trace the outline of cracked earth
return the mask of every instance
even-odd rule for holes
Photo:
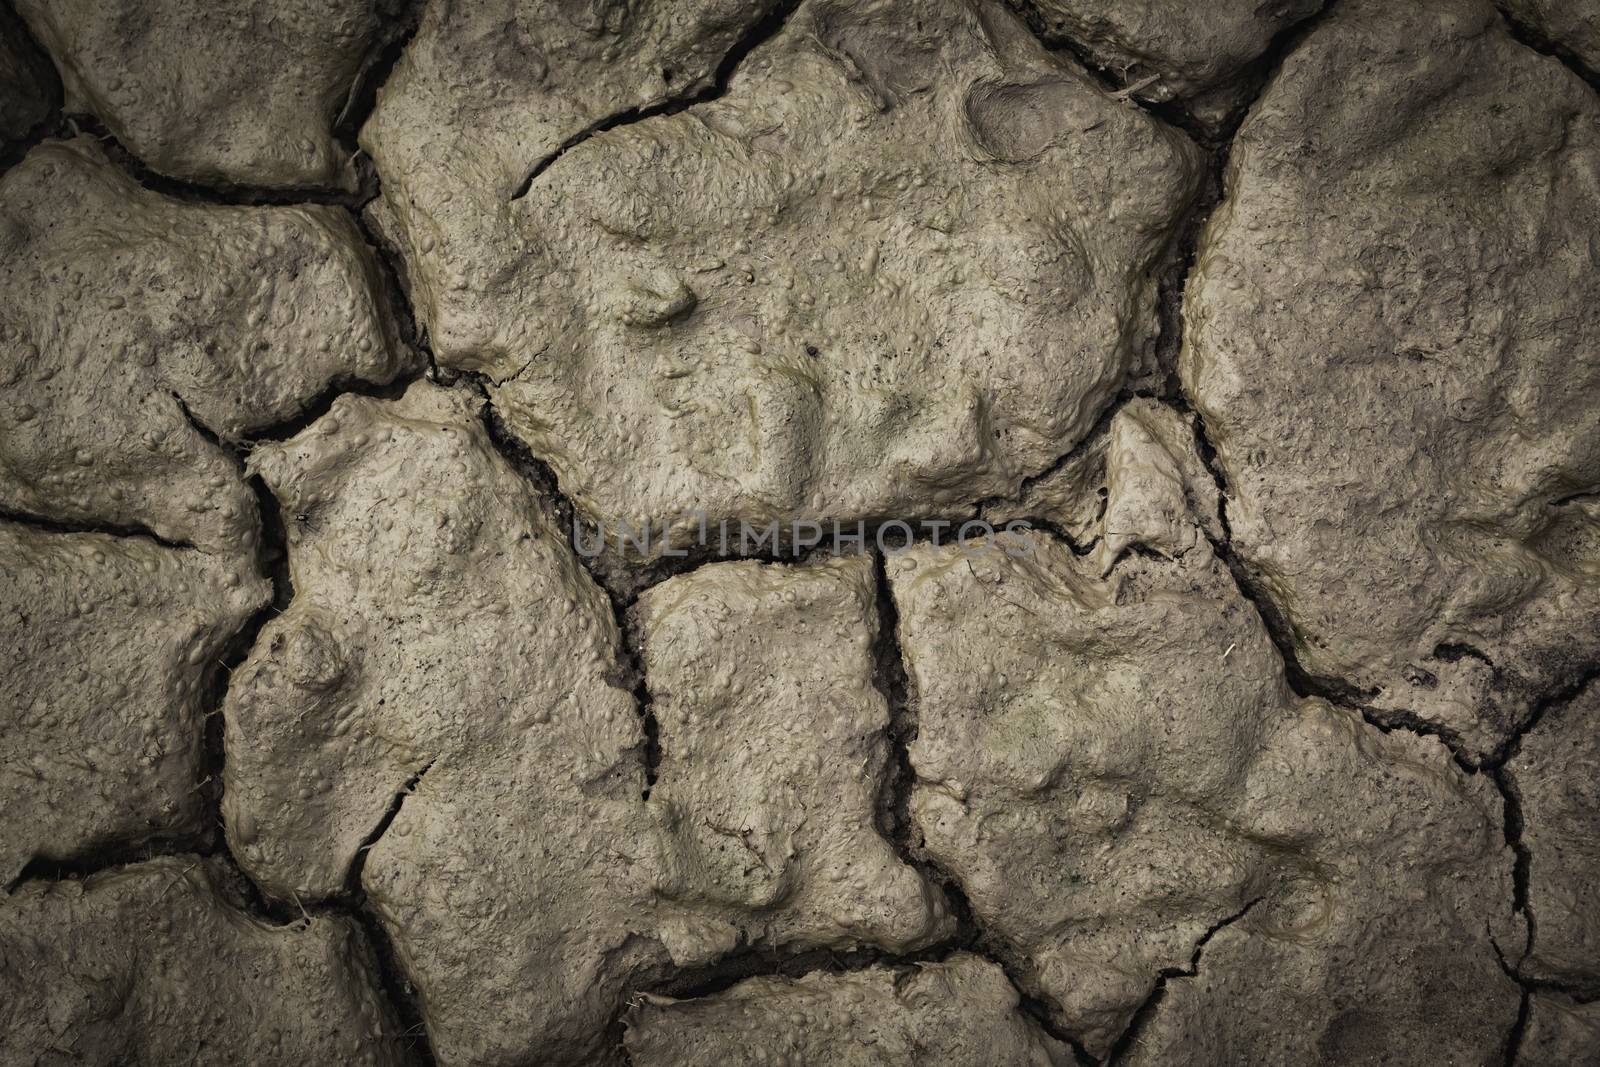
[[[1412,1064],[1559,1067],[1600,1061],[1600,0],[1216,0],[284,0],[7,0],[0,16],[0,630],[0,1064],[623,1066]],[[696,525],[819,523],[865,531],[858,541],[670,551]],[[663,538],[584,545],[655,522]]]

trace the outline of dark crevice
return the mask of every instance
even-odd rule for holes
[[[1547,696],[1538,703],[1526,721],[1499,749],[1481,764],[1502,797],[1504,813],[1503,824],[1506,844],[1513,854],[1513,909],[1525,919],[1526,939],[1517,966],[1532,951],[1537,934],[1537,921],[1530,902],[1531,851],[1523,839],[1525,824],[1522,796],[1509,764],[1520,750],[1522,741],[1552,710],[1563,707],[1586,691],[1600,673],[1600,669],[1592,669],[1575,682]],[[1526,988],[1552,988],[1562,992],[1582,994],[1600,994],[1600,982],[1593,989],[1531,979],[1508,967],[1508,971]]]
[[[1300,662],[1294,628],[1273,597],[1259,587],[1253,575],[1233,548],[1227,510],[1230,497],[1227,479],[1207,436],[1203,418],[1185,405],[1192,418],[1198,449],[1219,490],[1219,520],[1224,534],[1220,539],[1206,535],[1216,556],[1224,563],[1241,595],[1254,605],[1267,633],[1279,653],[1291,691],[1303,699],[1319,699],[1360,714],[1368,724],[1383,733],[1402,731],[1437,741],[1445,748],[1454,763],[1466,774],[1478,774],[1481,765],[1467,754],[1468,749],[1457,732],[1403,710],[1375,708],[1372,703],[1378,691],[1362,689],[1342,679],[1312,674]]]
[[[623,665],[641,723],[642,742],[641,755],[644,779],[641,799],[648,801],[658,778],[662,754],[659,723],[654,711],[654,696],[649,687],[644,662],[645,637],[635,614],[612,601],[621,637],[620,655],[624,660]]]
[[[425,367],[420,373],[436,381],[444,381],[424,327],[415,313],[404,257],[371,227],[365,211],[353,207],[352,214],[356,226],[377,264],[391,322],[395,328],[401,345],[422,356]],[[414,375],[402,384],[415,380]],[[374,185],[374,197],[379,188]]]
[[[234,183],[204,184],[167,176],[152,169],[123,145],[96,116],[84,113],[72,113],[66,116],[64,136],[80,133],[93,137],[112,161],[142,187],[165,196],[190,203],[231,206],[288,206],[314,204],[355,208],[371,199],[372,172],[358,162],[361,178],[355,191],[313,186],[259,187]]]
[[[1535,27],[1523,21],[1504,6],[1497,4],[1498,9],[1511,36],[1525,47],[1559,62],[1588,85],[1591,90],[1600,93],[1600,72],[1593,69],[1580,57],[1560,41],[1550,39]]]
[[[1055,476],[1098,446],[1106,436],[1115,417],[1130,402],[1137,397],[1153,395],[1143,391],[1125,389],[1105,405],[1095,423],[1067,452],[1061,454],[1037,473],[1024,477],[1012,493],[980,500],[974,509],[973,515],[982,515],[1001,507],[1023,501],[1034,487]],[[1063,537],[1070,542],[1071,538]]]
[[[1492,768],[1505,766],[1518,752],[1524,738],[1541,724],[1547,715],[1571,703],[1586,692],[1600,677],[1600,664],[1588,668],[1575,679],[1558,687],[1537,700],[1524,722],[1488,757],[1482,762],[1483,766]]]
[[[164,857],[188,857],[209,855],[215,848],[214,839],[206,830],[196,834],[156,836],[142,841],[113,843],[93,848],[81,855],[57,858],[35,856],[5,888],[6,895],[11,895],[26,884],[36,882],[80,881],[103,872]]]
[[[1030,991],[1011,961],[1017,956],[983,931],[967,896],[959,881],[924,852],[924,842],[909,809],[916,778],[909,747],[919,732],[913,689],[900,648],[898,608],[888,574],[886,556],[879,551],[873,558],[878,624],[874,645],[874,683],[888,704],[889,721],[885,731],[891,754],[876,804],[876,825],[881,835],[890,842],[902,862],[918,871],[929,883],[940,888],[957,931],[933,950],[942,959],[958,949],[980,954],[1002,968],[1017,991],[1023,1012],[1047,1034],[1071,1047],[1079,1063],[1094,1064],[1078,1038],[1059,1026],[1049,1005]]]
[[[1494,767],[1488,772],[1503,800],[1503,831],[1506,844],[1513,852],[1513,911],[1522,915],[1525,922],[1525,942],[1518,962],[1532,949],[1536,933],[1536,919],[1529,905],[1529,880],[1532,855],[1522,838],[1525,825],[1521,796],[1516,784],[1504,767]]]
[[[7,39],[23,53],[29,70],[15,75],[25,79],[30,74],[38,78],[45,90],[46,113],[19,139],[8,142],[0,135],[0,176],[21,161],[29,151],[43,141],[60,135],[63,125],[63,84],[52,58],[27,23],[16,11],[12,0],[0,0],[0,38]]]
[[[34,149],[45,142],[70,136],[71,130],[64,116],[57,109],[38,123],[23,138],[9,142],[0,141],[0,177],[2,177],[18,164]]]
[[[954,953],[970,948],[953,937],[931,947],[908,953],[894,953],[872,946],[849,949],[817,949],[795,951],[763,944],[746,946],[708,965],[675,969],[672,973],[648,984],[641,992],[687,1000],[717,995],[752,977],[798,978],[813,973],[850,973],[881,966],[908,966],[924,963],[942,962]]]
[[[1198,144],[1207,145],[1215,139],[1202,123],[1195,119],[1178,99],[1161,102],[1153,101],[1141,96],[1137,90],[1138,82],[1130,83],[1114,75],[1112,71],[1097,61],[1088,48],[1048,27],[1043,17],[1033,3],[1013,4],[1013,9],[1031,31],[1058,59],[1064,55],[1079,68],[1106,94],[1136,106],[1164,124],[1181,130]]]
[[[287,609],[295,594],[289,563],[287,532],[283,513],[270,489],[260,476],[252,476],[245,482],[256,497],[261,521],[261,542],[258,554],[258,569],[272,584],[272,609],[280,614]]]
[[[525,197],[539,177],[569,151],[598,134],[655,117],[675,114],[722,97],[738,67],[754,50],[780,33],[800,4],[800,0],[781,0],[770,12],[751,27],[724,55],[705,87],[695,92],[646,106],[623,109],[591,124],[570,137],[536,163],[510,198],[514,201]]]
[[[1499,966],[1505,976],[1517,984],[1520,990],[1518,1012],[1507,1032],[1503,1045],[1501,1062],[1504,1067],[1515,1067],[1525,1036],[1530,1012],[1533,987],[1506,959],[1491,930],[1487,930],[1486,934]]]
[[[910,812],[910,803],[915,774],[908,747],[916,739],[918,728],[915,711],[911,705],[909,682],[900,647],[898,609],[887,573],[886,557],[878,552],[873,560],[877,608],[877,630],[873,648],[875,685],[886,700],[889,720],[885,730],[890,755],[876,803],[876,822],[880,834],[891,843],[903,862],[915,867],[919,863],[913,840],[915,829]]]
[[[1566,495],[1551,501],[1549,506],[1555,509],[1564,508],[1579,503],[1587,503],[1600,501],[1600,493],[1593,490],[1586,490]]]
[[[377,9],[384,26],[377,40],[362,63],[341,110],[332,123],[333,137],[353,159],[359,154],[358,135],[376,107],[377,98],[419,28],[425,0],[378,0]]]
[[[1522,973],[1518,966],[1508,961],[1503,950],[1494,937],[1491,929],[1488,933],[1488,939],[1503,973],[1522,988],[1525,993],[1539,993],[1567,998],[1580,1005],[1592,1004],[1600,1000],[1600,979],[1591,979],[1587,981],[1573,981],[1543,978]]]
[[[400,1037],[415,1067],[435,1067],[437,1060],[431,1044],[417,991],[410,981],[390,937],[380,918],[364,904],[347,912],[362,929],[373,952],[381,987],[400,1024]]]
[[[1188,968],[1165,968],[1158,975],[1155,986],[1145,1000],[1134,1013],[1127,1028],[1114,1044],[1105,1062],[1114,1065],[1129,1051],[1163,999],[1170,981],[1198,977],[1201,959],[1208,943],[1223,930],[1243,919],[1263,898],[1258,897],[1248,902],[1238,911],[1212,926],[1195,942]]]
[[[1520,995],[1518,1012],[1506,1039],[1503,1057],[1504,1067],[1514,1067],[1518,1060],[1525,1035],[1530,1012],[1531,995],[1528,989],[1523,988]]]
[[[213,446],[231,453],[230,446],[224,443],[216,432],[193,413],[186,401],[178,392],[169,390],[169,394],[176,404],[185,421],[196,434]]]
[[[431,759],[409,777],[394,796],[389,806],[356,850],[346,873],[344,891],[354,900],[364,900],[362,877],[369,852],[385,834],[400,813],[405,801],[417,788],[423,778],[434,765],[435,760]]]
[[[1075,1037],[1054,1024],[1049,1007],[1024,991],[1010,965],[986,949],[969,921],[962,924],[960,933],[935,945],[914,952],[894,953],[870,946],[853,949],[816,949],[796,952],[769,946],[748,946],[707,966],[684,968],[647,985],[638,992],[686,1001],[722,994],[745,980],[760,977],[796,979],[812,974],[848,974],[875,968],[906,969],[944,961],[961,952],[977,955],[1002,968],[1017,991],[1022,1013],[1051,1037],[1071,1048],[1080,1064],[1091,1067],[1097,1063]],[[620,1014],[612,1030],[620,1033]]]
[[[359,379],[340,379],[329,385],[319,394],[304,405],[300,413],[284,421],[249,431],[241,437],[240,446],[246,451],[262,443],[288,441],[327,415],[336,401],[343,396],[352,395],[381,400],[397,400],[415,379],[415,376],[397,378],[387,383],[377,384]]]
[[[557,525],[579,565],[608,600],[620,640],[616,651],[620,662],[620,677],[611,680],[616,687],[631,692],[640,721],[643,782],[642,798],[647,801],[655,784],[661,757],[659,727],[643,664],[643,636],[632,621],[630,610],[637,598],[637,590],[630,596],[599,572],[594,560],[578,550],[573,538],[576,509],[562,491],[555,472],[506,427],[497,409],[488,399],[484,379],[471,373],[462,376],[483,394],[482,418],[486,433],[498,454],[529,483],[550,508],[550,520]]]
[[[141,524],[118,524],[100,521],[78,521],[54,519],[0,507],[0,520],[31,528],[42,532],[66,534],[93,534],[119,538],[146,540],[164,548],[183,551],[196,550],[196,546],[190,542],[173,540],[162,536]]]
[[[1493,669],[1494,665],[1490,657],[1479,649],[1468,644],[1456,642],[1438,643],[1432,651],[1432,658],[1445,663],[1456,663],[1468,659],[1474,659]]]

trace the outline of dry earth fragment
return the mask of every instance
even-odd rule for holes
[[[1275,1055],[1346,1028],[1345,1006],[1360,1004],[1370,1026],[1475,1062],[1494,1051],[1517,1013],[1518,989],[1501,971],[1489,934],[1514,947],[1524,934],[1511,912],[1511,860],[1492,784],[1462,777],[1442,745],[1408,735],[1382,736],[1348,712],[1293,697],[1269,634],[1201,533],[1180,474],[1195,458],[1178,459],[1149,427],[1183,423],[1135,409],[1116,417],[1105,448],[1103,542],[1116,515],[1123,551],[1081,556],[1041,534],[1002,535],[978,552],[921,545],[888,563],[918,731],[909,751],[916,777],[911,806],[927,855],[962,884],[981,926],[1011,953],[1025,982],[1095,1056],[1108,1053],[1162,977],[1187,972],[1204,945],[1204,974],[1224,934],[1242,935],[1262,967],[1238,971],[1235,1001],[1208,1001],[1184,1032],[1224,1031],[1231,1043],[1165,1048],[1162,1055],[1187,1062],[1317,1062]],[[1371,974],[1388,974],[1387,993],[1368,996]],[[1300,988],[1320,991],[1308,1004],[1297,999]]]
[[[381,20],[374,0],[276,0],[268,6],[245,0],[18,0],[17,8],[59,66],[66,91],[65,111],[95,115],[142,163],[167,176],[193,182],[269,188],[319,187],[356,188],[356,175],[348,150],[333,137],[333,129],[367,56],[380,37]]]
[[[1583,1003],[1561,994],[1537,993],[1531,996],[1528,1022],[1513,1067],[1572,1067],[1600,1062],[1600,1002]]]
[[[406,1062],[395,1036],[399,1029],[379,990],[375,960],[358,927],[345,917],[321,916],[282,927],[268,926],[235,907],[221,889],[229,875],[201,857],[177,856],[100,873],[84,881],[30,882],[0,903],[0,1062],[10,1067],[202,1063],[226,1067],[301,1067],[312,1063],[386,1067]]]
[[[10,883],[30,860],[77,860],[104,848],[125,847],[156,836],[174,838],[206,831],[200,757],[209,681],[219,673],[224,650],[268,599],[269,590],[248,565],[158,545],[148,539],[48,532],[0,521],[0,642],[8,651],[0,685],[0,886]]]
[[[1443,1067],[1499,1067],[1519,1010],[1521,989],[1501,968],[1527,937],[1522,918],[1512,912],[1512,860],[1500,824],[1501,800],[1485,776],[1466,777],[1438,742],[1402,731],[1380,734],[1351,712],[1304,700],[1278,721],[1250,768],[1231,826],[1275,853],[1270,888],[1253,908],[1205,942],[1192,977],[1171,977],[1152,1014],[1138,1026],[1121,1062],[1133,1067],[1210,1067],[1215,1064],[1323,1064],[1333,1067],[1402,1063]]]
[[[287,443],[257,448],[250,461],[284,507],[295,599],[263,632],[227,695],[225,812],[229,839],[242,866],[270,894],[283,900],[330,895],[344,889],[360,853],[397,805],[398,813],[367,856],[360,877],[416,990],[440,1064],[583,1063],[593,1058],[630,975],[666,955],[646,937],[651,890],[650,824],[643,807],[642,727],[617,656],[620,638],[604,595],[584,574],[530,485],[493,450],[472,392],[417,383],[397,402],[342,396],[325,416]]]
[[[1520,802],[1523,821],[1522,842],[1529,852],[1528,907],[1535,920],[1530,956],[1522,962],[1521,971],[1541,979],[1580,983],[1600,981],[1600,730],[1600,691],[1592,686],[1572,701],[1550,709],[1520,742],[1517,753],[1507,765],[1508,780]]]
[[[50,114],[58,88],[54,72],[47,61],[35,51],[27,39],[24,27],[9,10],[0,10],[0,149],[7,147],[8,142],[21,141]]]
[[[1541,45],[1553,46],[1576,58],[1588,73],[1600,72],[1600,3],[1595,0],[1500,0],[1500,6],[1507,16],[1532,33]]]
[[[1324,0],[1209,0],[1203,3],[1175,0],[1032,0],[1031,7],[1039,15],[1049,40],[1074,46],[1097,66],[1114,71],[1118,80],[1141,98],[1156,101],[1193,96],[1218,87],[1267,51],[1275,37],[1322,8]]]
[[[1286,612],[1300,662],[1311,674],[1349,682],[1380,710],[1413,713],[1444,731],[1469,757],[1491,753],[1511,734],[1540,694],[1572,678],[1600,653],[1600,504],[1600,347],[1600,274],[1593,269],[1593,236],[1600,224],[1600,99],[1574,74],[1514,41],[1490,6],[1474,0],[1397,4],[1355,0],[1340,5],[1287,60],[1242,128],[1229,160],[1228,196],[1205,233],[1188,291],[1181,377],[1210,434],[1227,482],[1233,543],[1255,581]]]
[[[552,465],[581,512],[610,530],[703,509],[713,527],[724,517],[754,521],[939,516],[1009,490],[1046,467],[1085,436],[1129,372],[1148,360],[1156,333],[1154,268],[1196,186],[1199,156],[1182,135],[1099,90],[1076,65],[1051,55],[999,5],[948,0],[852,4],[810,0],[744,61],[719,99],[606,131],[565,152],[476,242],[499,253],[506,268],[487,276],[461,274],[426,318],[441,363],[485,373],[509,428]]]
[[[258,534],[256,502],[232,458],[207,435],[233,443],[294,416],[333,384],[388,381],[417,360],[400,346],[383,312],[378,270],[347,213],[323,207],[235,207],[181,202],[143,189],[114,166],[91,140],[79,139],[39,146],[0,181],[0,509],[71,523],[147,529],[164,539],[218,552],[252,553]]]
[[[899,858],[874,823],[889,767],[889,707],[874,683],[873,644],[878,628],[871,560],[854,555],[802,567],[753,563],[717,563],[658,585],[641,596],[635,620],[643,635],[642,656],[662,753],[650,801],[667,840],[661,892],[694,914],[698,937],[796,948],[846,948],[865,943],[902,953],[954,932],[940,892]]]
[[[426,5],[420,26],[385,85],[359,138],[383,177],[382,194],[369,211],[374,225],[403,252],[413,301],[438,353],[467,364],[504,314],[521,314],[524,301],[541,299],[534,279],[521,274],[526,240],[517,230],[515,197],[536,170],[584,132],[630,112],[690,98],[710,88],[715,70],[738,41],[779,5],[777,0],[634,0],[628,3],[574,3],[569,0],[444,0]]]
[[[636,1067],[719,1067],[739,1065],[862,1067],[971,1067],[976,1064],[1002,1064],[1008,1067],[1068,1067],[1075,1062],[1070,1048],[1048,1037],[1020,1012],[1019,997],[999,966],[961,952],[943,962],[897,967],[880,966],[854,973],[813,973],[797,979],[755,977],[711,997],[681,1001],[651,996],[628,1014],[625,1041]]]

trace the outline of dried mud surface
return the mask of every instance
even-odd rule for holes
[[[1166,0],[348,0],[275,4],[10,0],[0,8],[0,560],[0,1065],[343,1064],[525,1067],[1429,1064],[1538,1067],[1600,1062],[1600,263],[1600,5],[1512,0],[1173,2]]]

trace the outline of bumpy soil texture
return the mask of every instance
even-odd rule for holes
[[[973,1067],[1600,1064],[1600,0],[692,0],[4,0],[0,30],[0,1065],[412,1065],[455,1067]]]

